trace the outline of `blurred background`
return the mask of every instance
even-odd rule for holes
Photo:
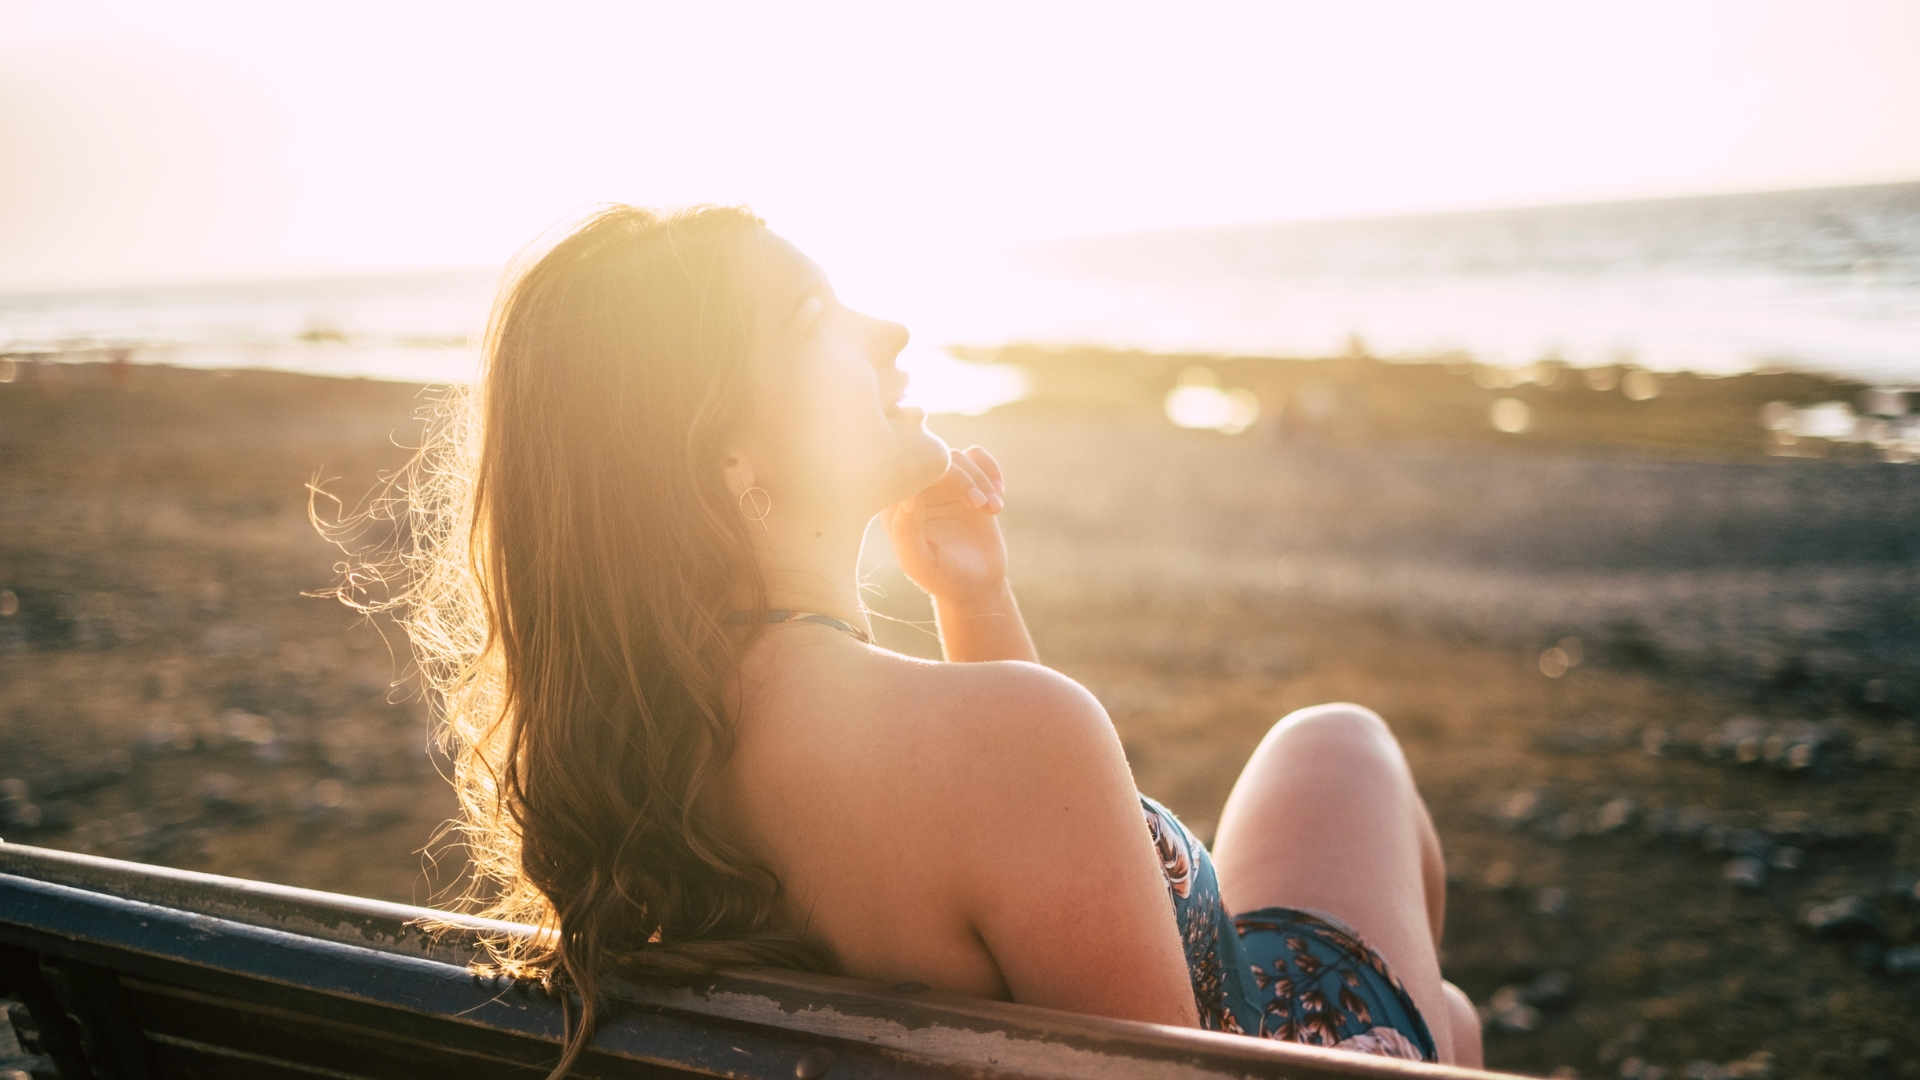
[[[1115,718],[1140,784],[1207,835],[1240,765],[1271,721],[1295,706],[1346,698],[1380,710],[1403,740],[1450,852],[1446,973],[1483,1007],[1494,1067],[1627,1080],[1920,1074],[1920,208],[1920,9],[1903,2],[1052,4],[0,4],[0,837],[418,903],[459,879],[458,853],[422,854],[452,806],[397,635],[320,598],[338,556],[306,522],[309,481],[352,502],[406,458],[433,387],[468,380],[499,269],[526,245],[602,201],[747,203],[825,267],[845,301],[913,328],[905,366],[937,432],[1004,461],[1015,579],[1045,660],[1090,686]],[[870,601],[892,648],[934,657],[927,603],[870,544]]]

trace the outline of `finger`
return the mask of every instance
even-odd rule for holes
[[[897,550],[903,544],[916,548],[923,546],[924,536],[924,510],[926,503],[923,495],[915,495],[889,508],[885,513],[885,527]]]
[[[951,454],[953,470],[957,470],[972,487],[964,494],[970,504],[989,513],[997,513],[1003,504],[992,483],[978,465],[969,456],[954,450]]]
[[[973,488],[973,482],[966,474],[950,463],[948,468],[939,478],[907,500],[918,508],[942,508],[950,501],[967,502],[967,493]]]
[[[925,491],[908,497],[895,505],[889,512],[893,520],[902,524],[910,524],[916,520],[925,504]]]
[[[976,464],[992,483],[996,493],[1004,496],[1005,490],[1004,476],[997,462],[989,452],[983,447],[975,445],[964,451],[965,455]]]

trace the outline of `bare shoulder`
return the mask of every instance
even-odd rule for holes
[[[926,713],[920,751],[906,756],[918,778],[914,807],[901,814],[939,841],[928,848],[938,856],[927,868],[973,934],[986,946],[1013,1000],[1101,1015],[1191,1026],[1197,1021],[1177,923],[1118,736],[1098,700],[1072,679],[1037,665],[1006,662],[929,667],[914,684],[940,703]]]
[[[1117,736],[1103,707],[1091,693],[1069,677],[1040,665],[1017,661],[960,664],[913,664],[908,691],[924,710],[924,737],[954,755],[1007,755],[1028,761],[1056,754],[1071,755],[1083,762],[1091,755],[1123,762]]]
[[[1014,661],[960,664],[922,664],[909,661],[895,692],[901,724],[896,759],[910,762],[918,795],[943,808],[942,815],[964,814],[988,832],[1012,825],[1029,832],[1054,819],[1070,831],[1089,827],[1089,821],[1122,822],[1138,816],[1134,783],[1117,734],[1099,700],[1072,679],[1040,665]]]

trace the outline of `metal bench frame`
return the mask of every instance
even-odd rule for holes
[[[0,990],[24,1002],[64,1080],[162,1080],[187,1076],[373,1080],[539,1078],[557,1061],[562,1024],[559,1004],[524,984],[479,979],[469,969],[478,933],[526,931],[415,907],[0,842]],[[895,987],[768,969],[727,971],[686,988],[619,983],[591,1049],[570,1074],[583,1078],[705,1075],[758,1080],[865,1080],[869,1078],[1033,1078],[1037,1080],[1202,1080],[1249,1077],[1303,1080],[1490,1077],[1494,1074],[932,993],[914,983]],[[456,927],[434,937],[420,925],[436,918]]]

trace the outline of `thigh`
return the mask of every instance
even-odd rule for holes
[[[1450,1007],[1442,987],[1437,953],[1439,908],[1428,901],[1444,884],[1438,871],[1438,848],[1428,816],[1397,744],[1384,722],[1368,710],[1350,705],[1327,705],[1293,713],[1273,728],[1254,754],[1226,803],[1212,851],[1223,899],[1232,914],[1275,905],[1324,911],[1351,925],[1384,959],[1421,1011],[1443,1061],[1454,1061]]]

